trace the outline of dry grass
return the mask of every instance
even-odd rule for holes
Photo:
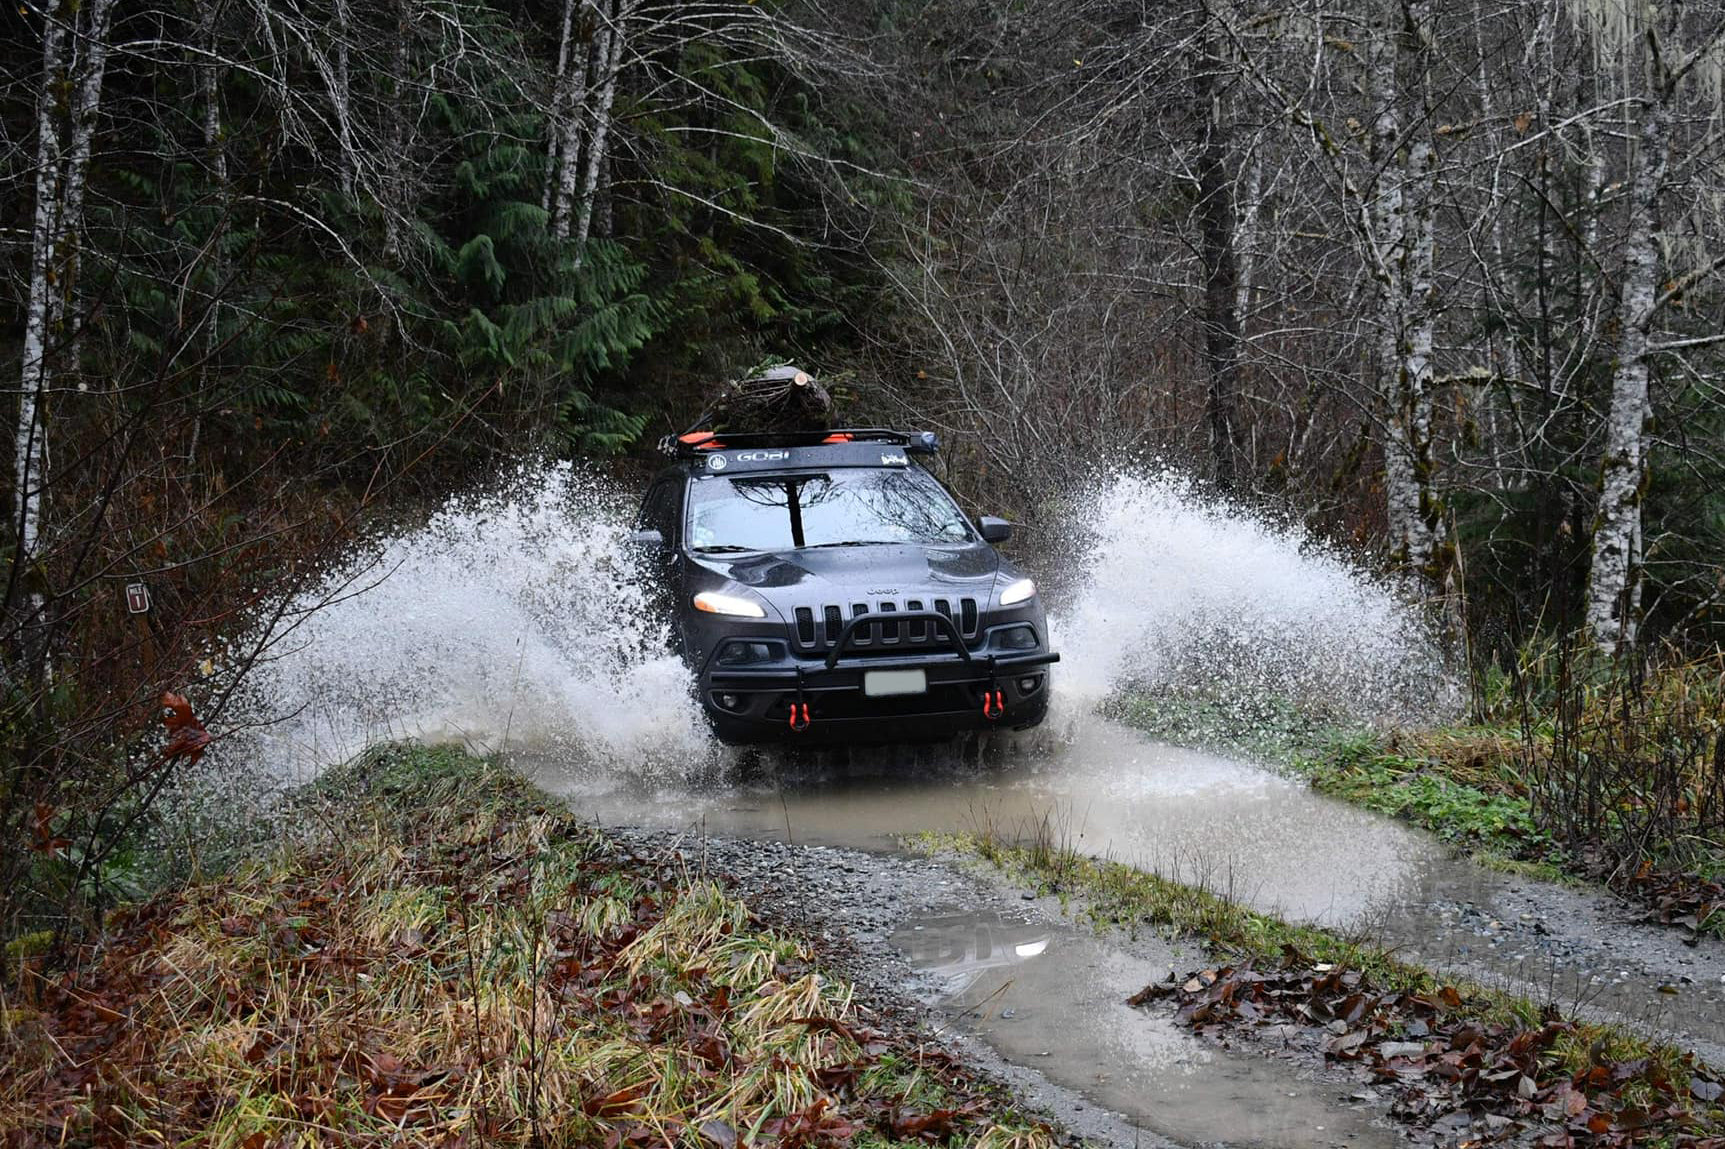
[[[1389,750],[1409,757],[1442,763],[1446,776],[1461,784],[1468,785],[1487,793],[1526,798],[1530,792],[1521,770],[1524,751],[1523,740],[1518,732],[1501,728],[1462,726],[1403,732],[1391,739]]]
[[[925,1136],[979,1143],[1043,1146],[1051,1135],[1031,1121],[993,1118],[994,1106],[945,1055],[868,1029],[846,983],[824,976],[798,941],[763,928],[715,882],[690,874],[677,857],[631,858],[512,780],[450,760],[364,768],[305,809],[321,827],[265,865],[125,912],[101,949],[82,954],[78,969],[55,976],[34,960],[7,990],[0,1040],[0,1126],[9,1144],[177,1144],[241,1149],[317,1145],[730,1144],[740,1141],[809,1145]]]

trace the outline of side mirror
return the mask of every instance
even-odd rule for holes
[[[649,551],[662,551],[665,546],[665,541],[662,533],[655,529],[645,529],[634,531],[630,537],[631,543],[638,548]]]
[[[1012,536],[1012,524],[1001,518],[993,516],[982,516],[978,521],[981,535],[984,541],[993,544],[1007,542]]]

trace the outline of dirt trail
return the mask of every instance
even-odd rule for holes
[[[1151,938],[1099,937],[1067,924],[1053,899],[1031,900],[989,877],[935,861],[827,847],[682,834],[661,830],[617,831],[645,850],[676,846],[712,872],[730,875],[756,912],[788,921],[825,948],[828,964],[857,981],[876,1002],[900,1001],[987,1071],[1004,1078],[1070,1130],[1092,1141],[1125,1146],[1233,1145],[1283,1149],[1323,1149],[1330,1146],[1388,1147],[1406,1142],[1383,1115],[1389,1099],[1366,1095],[1347,1077],[1309,1064],[1220,1048],[1159,1016],[1132,1009],[1124,1000],[1147,982],[1202,960],[1200,951]]]
[[[1051,836],[1061,842],[1208,887],[1257,908],[1365,934],[1431,967],[1626,1023],[1725,1063],[1725,944],[1709,938],[1690,948],[1675,931],[1633,923],[1630,908],[1608,897],[1494,873],[1459,859],[1422,832],[1328,799],[1250,764],[1159,744],[1121,726],[1093,720],[1077,739],[1009,748],[997,762],[961,764],[940,753],[831,756],[815,762],[778,763],[777,778],[747,785],[658,788],[567,774],[551,756],[521,756],[536,780],[609,826],[636,827],[656,840],[675,835],[741,880],[753,898],[838,939],[883,993],[910,993],[953,1029],[983,1044],[999,1067],[1046,1096],[1068,1122],[1100,1107],[1127,1125],[1090,1131],[1106,1140],[1147,1131],[1172,1142],[1286,1146],[1386,1144],[1397,1136],[1381,1121],[1381,1103],[1345,1080],[1308,1079],[1294,1063],[1204,1045],[1121,1004],[1125,996],[1173,966],[1185,970],[1204,959],[1152,939],[1098,938],[1063,924],[1056,908],[935,862],[902,856],[900,837],[926,830],[987,830],[1005,837]]]

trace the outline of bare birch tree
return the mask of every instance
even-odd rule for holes
[[[47,433],[44,407],[53,382],[54,340],[64,340],[70,332],[53,330],[68,306],[67,293],[76,282],[75,265],[85,186],[109,49],[109,27],[115,0],[91,0],[81,7],[62,8],[58,0],[50,0],[43,8],[43,83],[37,109],[37,173],[21,371],[19,412],[14,435],[14,481],[19,553],[28,557],[36,548],[41,531],[42,509],[41,491],[47,479]]]
[[[567,239],[574,221],[576,193],[580,175],[580,159],[588,91],[588,77],[594,50],[596,22],[593,0],[568,0],[564,3],[556,78],[548,119],[550,125],[545,203],[556,239]]]
[[[1195,161],[1204,299],[1203,313],[1205,357],[1209,375],[1207,414],[1212,461],[1217,484],[1226,491],[1235,486],[1239,409],[1239,364],[1242,330],[1242,282],[1237,240],[1239,225],[1233,176],[1229,169],[1231,128],[1234,122],[1224,89],[1226,66],[1222,51],[1223,39],[1207,2],[1201,10],[1194,46],[1193,76],[1202,132]]]
[[[1710,257],[1703,266],[1662,289],[1662,204],[1671,157],[1671,134],[1680,84],[1709,56],[1725,33],[1725,17],[1719,17],[1694,49],[1685,52],[1680,5],[1668,1],[1653,6],[1654,17],[1643,31],[1645,46],[1638,53],[1632,41],[1623,45],[1626,56],[1638,56],[1642,86],[1635,102],[1638,130],[1632,164],[1619,305],[1619,328],[1600,468],[1600,490],[1587,592],[1586,623],[1598,644],[1609,651],[1633,646],[1636,642],[1643,557],[1642,501],[1645,493],[1649,425],[1654,416],[1649,387],[1652,325],[1660,312],[1687,287],[1725,263],[1725,256]]]
[[[612,130],[612,113],[619,79],[625,60],[631,19],[641,0],[614,0],[610,13],[604,19],[595,44],[596,81],[583,175],[574,230],[577,263],[588,239]]]
[[[1371,256],[1379,290],[1378,369],[1383,386],[1385,490],[1391,554],[1400,562],[1423,573],[1436,589],[1448,582],[1438,556],[1445,534],[1439,498],[1435,490],[1432,445],[1432,357],[1434,338],[1433,279],[1436,160],[1428,99],[1432,27],[1430,0],[1374,0],[1369,81],[1373,100],[1373,159],[1378,183],[1369,214]]]

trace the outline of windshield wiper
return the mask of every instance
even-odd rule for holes
[[[878,540],[865,541],[859,540],[849,540],[817,544],[812,544],[799,549],[816,549],[846,547],[858,547],[882,545],[893,545],[887,542]]]
[[[714,553],[753,553],[757,548],[731,544],[720,544],[718,545],[700,546],[692,548],[695,553],[709,554]]]

